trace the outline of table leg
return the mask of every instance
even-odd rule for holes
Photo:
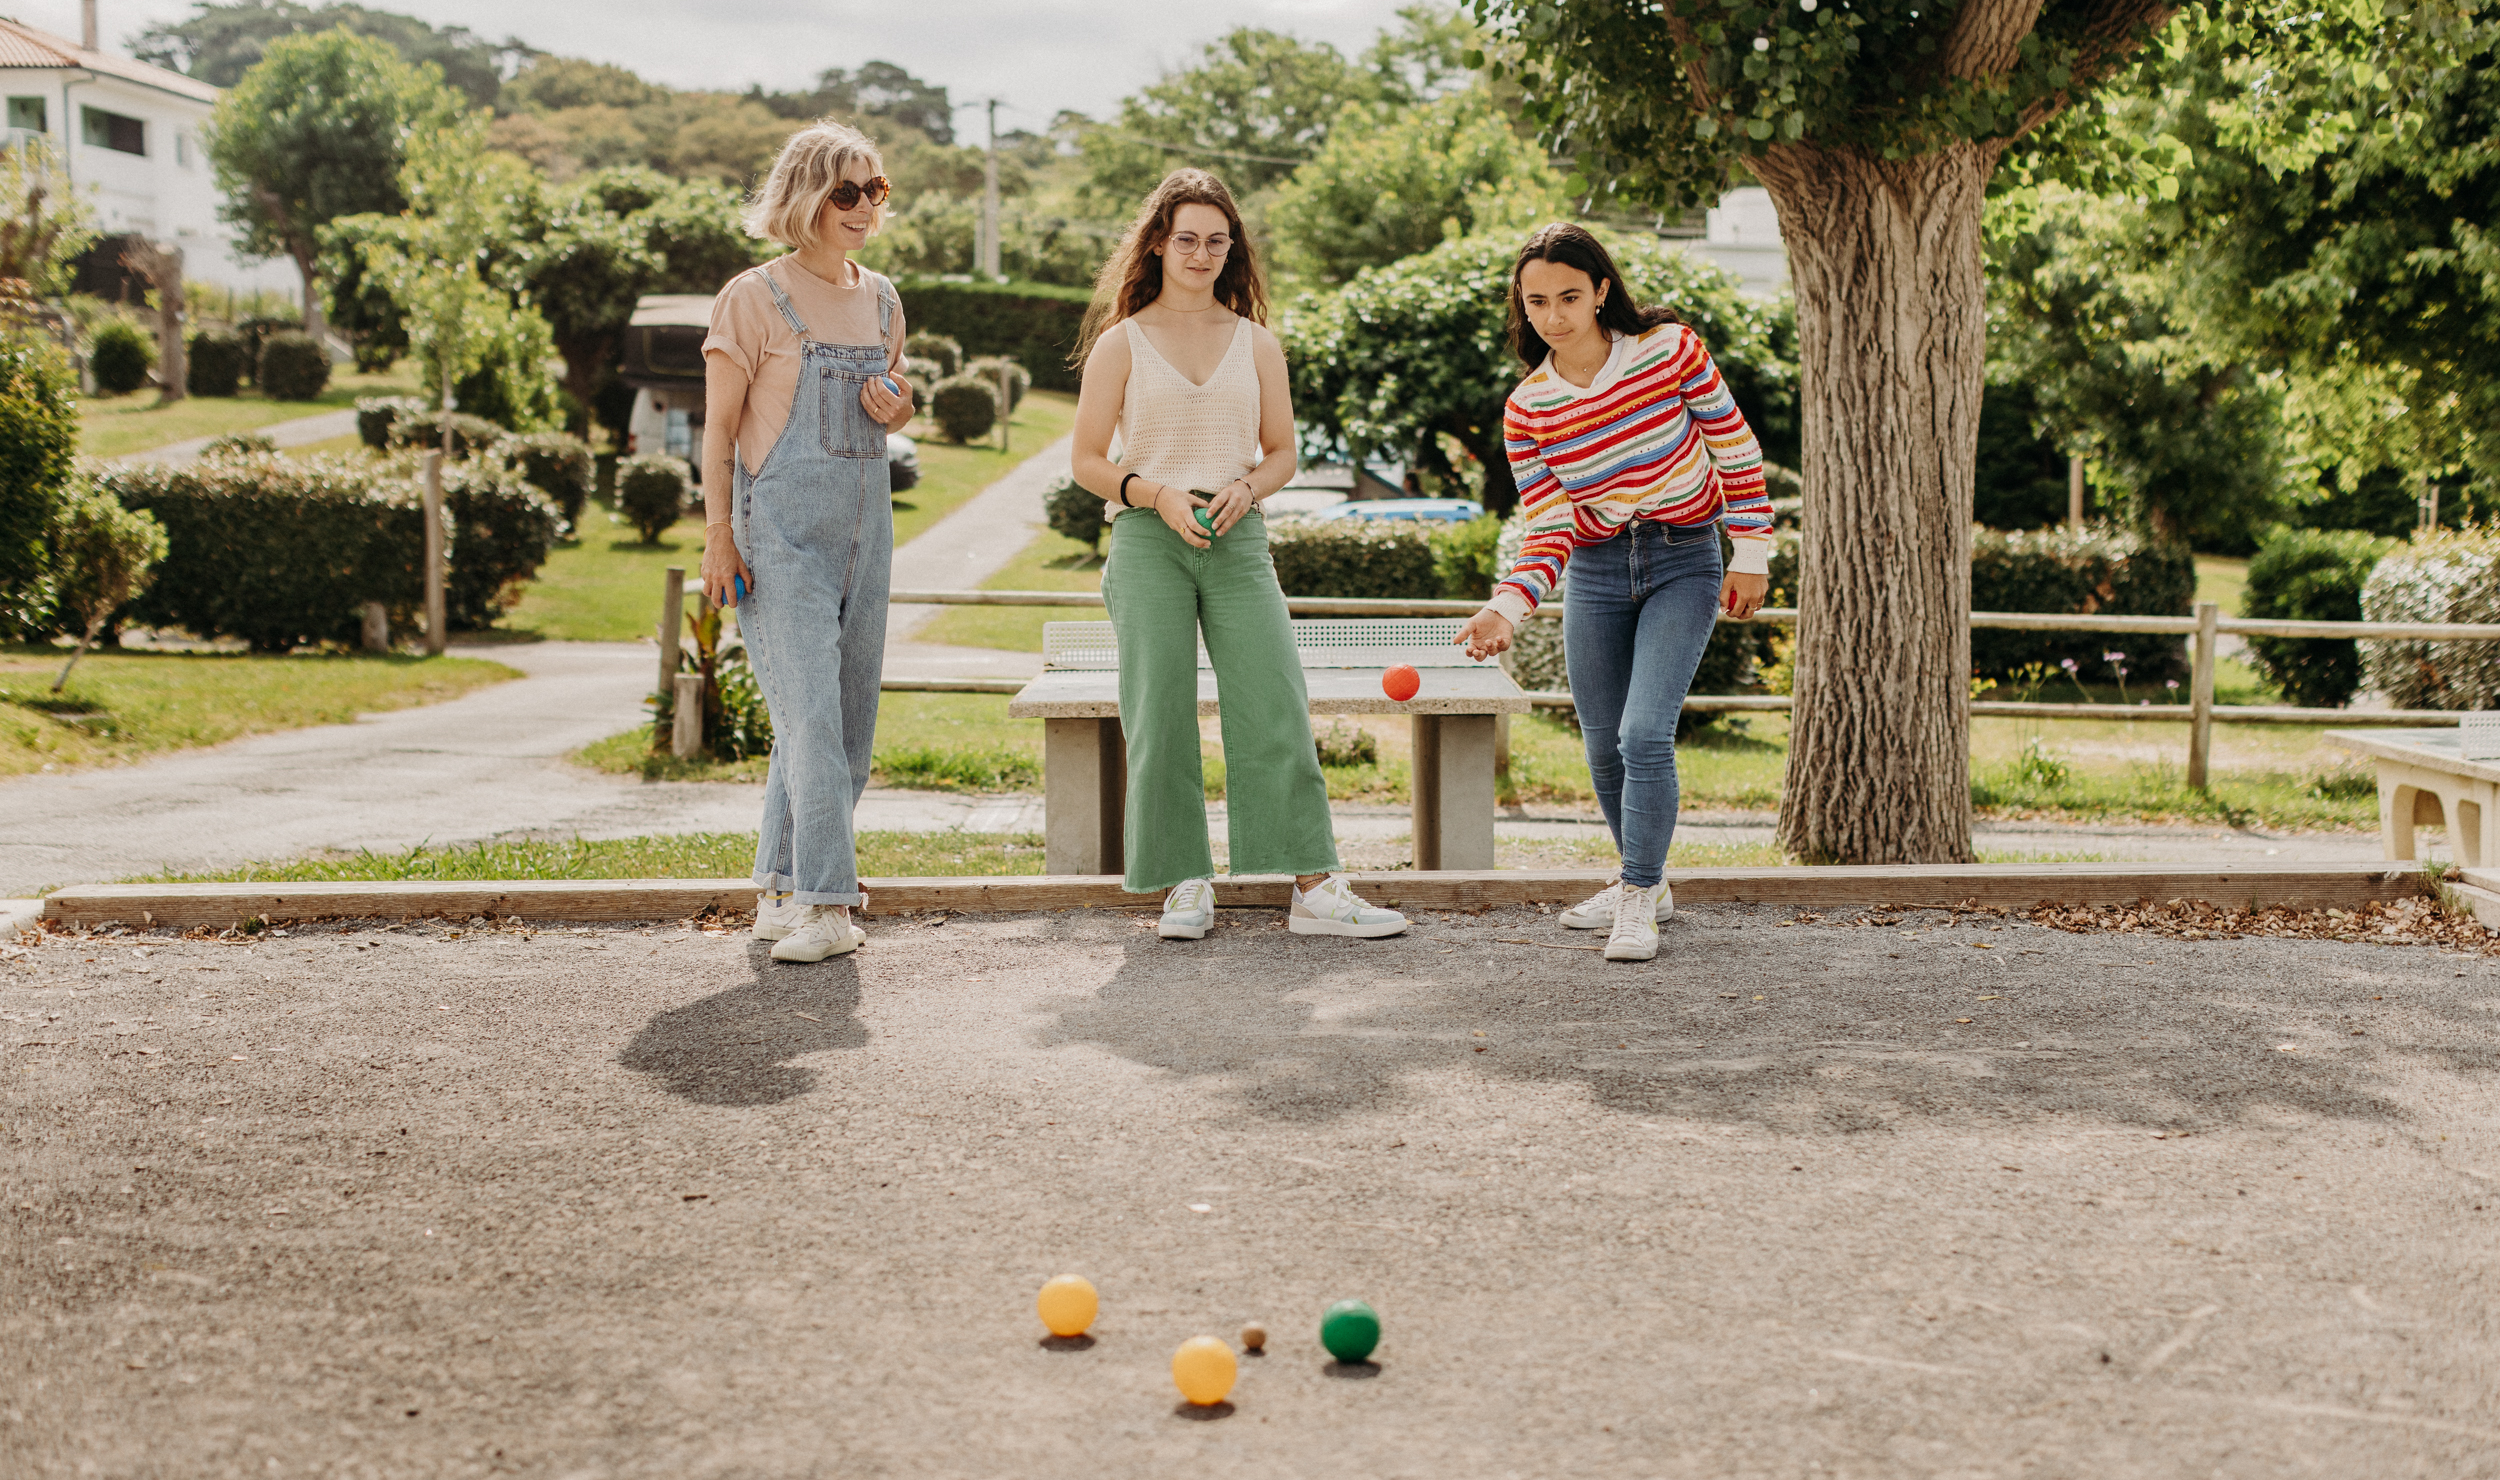
[[[1496,804],[1495,717],[1491,715],[1416,715],[1412,716],[1413,859],[1417,870],[1482,870],[1494,867],[1494,823]]]
[[[1045,869],[1053,875],[1116,875],[1124,870],[1125,743],[1120,721],[1116,718],[1053,718],[1045,720]]]

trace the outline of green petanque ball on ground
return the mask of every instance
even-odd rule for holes
[[[1348,1299],[1329,1306],[1322,1318],[1320,1334],[1323,1346],[1341,1363],[1357,1363],[1366,1360],[1379,1343],[1381,1332],[1379,1315],[1364,1301]]]

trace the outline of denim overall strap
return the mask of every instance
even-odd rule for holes
[[[779,311],[803,344],[808,340],[809,330],[797,314],[791,300],[766,268],[759,267],[756,271],[771,291]]]

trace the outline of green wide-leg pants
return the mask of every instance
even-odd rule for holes
[[[1303,675],[1292,637],[1289,614],[1269,557],[1263,516],[1255,509],[1205,550],[1193,548],[1149,509],[1124,512],[1114,523],[1102,587],[1120,654],[1119,693],[1127,760],[1124,888],[1152,893],[1214,872],[1207,825],[1197,712],[1199,631],[1217,677],[1226,776],[1230,871],[1235,874],[1308,874],[1338,868],[1325,784],[1315,753]]]

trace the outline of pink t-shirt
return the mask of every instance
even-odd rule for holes
[[[869,344],[877,342],[878,286],[892,287],[881,275],[851,263],[851,287],[826,281],[800,267],[793,256],[783,256],[761,269],[736,276],[715,298],[703,351],[712,375],[727,374],[744,385],[743,411],[731,434],[748,474],[756,473],[785,426],[799,382],[800,339],[779,310],[770,289],[758,273],[768,271],[785,292],[812,339],[820,343]],[[905,328],[898,300],[887,338],[890,365],[900,363]]]

